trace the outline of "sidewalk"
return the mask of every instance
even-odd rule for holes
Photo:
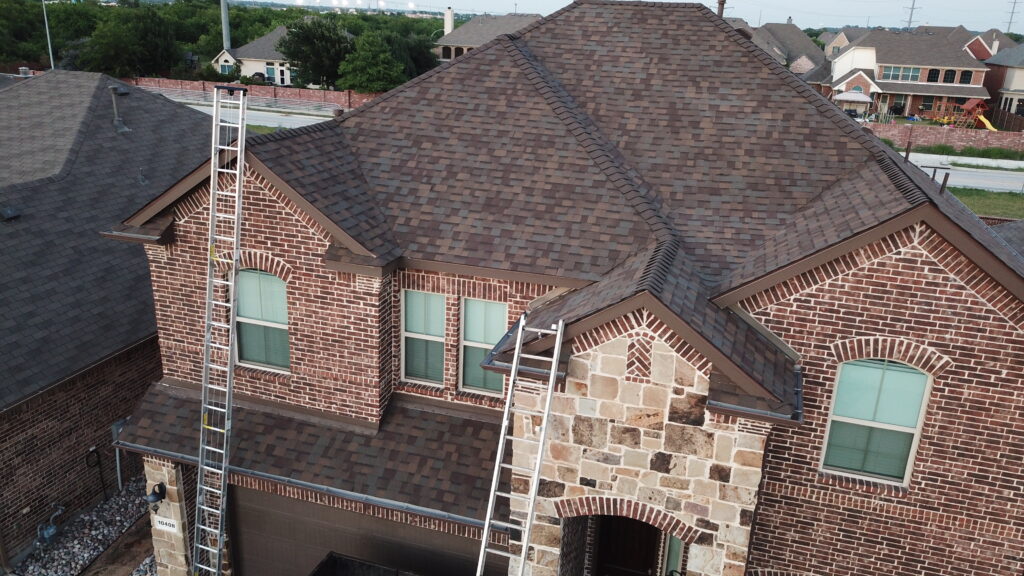
[[[951,166],[952,162],[963,164],[967,164],[999,168],[1019,168],[1024,169],[1024,161],[1005,160],[995,159],[927,154],[912,152],[910,155],[910,161],[919,166]]]

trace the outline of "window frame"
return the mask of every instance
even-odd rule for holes
[[[262,320],[247,318],[239,315],[236,308],[235,316],[234,337],[235,341],[234,352],[236,366],[287,375],[291,374],[292,359],[290,341],[290,329],[287,323],[283,324]],[[239,332],[237,324],[241,322],[254,325],[285,330],[288,351],[289,367],[284,367],[241,359],[241,346],[239,340]],[[272,276],[284,283],[285,293],[285,309],[287,314],[288,306],[288,283],[277,275],[258,268],[239,268],[238,275],[245,271],[253,271]],[[239,285],[236,277],[235,290],[237,291]],[[238,300],[238,295],[236,292],[235,297],[236,307]]]
[[[927,69],[929,70],[926,76],[926,83],[938,83],[941,78],[942,74],[941,70],[936,68]],[[934,81],[932,78],[932,74],[934,71]]]
[[[958,84],[963,85],[972,85],[973,79],[973,70],[961,70],[958,80]]]
[[[468,297],[463,296],[460,301],[459,320],[459,338],[458,349],[459,353],[458,362],[457,389],[463,392],[500,397],[504,397],[507,383],[505,376],[502,376],[502,389],[497,391],[480,388],[464,387],[465,346],[469,346],[489,350],[493,348],[495,344],[488,344],[465,340],[466,300],[474,300],[489,303],[500,304],[505,307],[505,328],[507,332],[509,325],[509,304],[503,301]]]
[[[824,474],[869,481],[873,483],[899,486],[905,488],[909,487],[922,434],[923,426],[933,386],[933,376],[917,367],[900,361],[887,358],[856,358],[839,364],[831,391],[832,395],[817,469]],[[908,433],[910,428],[906,427],[834,415],[843,366],[862,360],[873,360],[899,364],[912,368],[925,376],[926,380],[917,422],[913,432],[913,438],[908,455],[903,479],[899,480],[889,477],[862,472],[858,473],[846,469],[826,467],[825,460],[833,421],[863,426]]]
[[[400,368],[400,381],[438,388],[443,388],[445,384],[446,363],[445,359],[446,353],[445,349],[447,333],[447,294],[407,288],[401,288],[399,312],[400,320],[400,341],[399,346]],[[444,320],[443,335],[439,337],[431,335],[410,332],[406,332],[406,292],[417,292],[442,296],[442,316]],[[442,343],[442,349],[441,382],[408,377],[406,371],[406,346],[405,342],[407,337],[410,337]]]
[[[947,84],[952,84],[956,83],[957,73],[956,69],[948,69],[943,71],[942,82],[940,83]]]

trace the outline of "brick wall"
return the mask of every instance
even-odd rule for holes
[[[328,233],[254,172],[249,172],[246,183],[242,238],[242,266],[260,269],[275,274],[286,282],[291,366],[287,371],[240,366],[236,372],[236,392],[374,422],[380,418],[390,375],[381,371],[381,342],[388,342],[392,336],[381,329],[390,313],[387,299],[380,298],[386,280],[327,270],[321,258],[330,243]],[[208,184],[175,206],[175,242],[167,247],[147,245],[165,375],[192,382],[201,382],[202,352],[207,256]]]
[[[869,123],[865,126],[880,138],[891,139],[898,147],[905,148],[909,137],[914,147],[919,146],[943,144],[952,146],[958,150],[968,147],[982,148],[995,147],[1024,151],[1024,132],[994,132],[983,129],[978,129],[902,124],[885,124]]]
[[[804,405],[807,419],[801,427],[775,427],[767,444],[763,484],[753,537],[750,566],[760,574],[806,574],[838,576],[871,574],[957,576],[1018,576],[1024,566],[1020,552],[1024,547],[1024,528],[1021,457],[1024,452],[1024,426],[1019,417],[1024,405],[1024,307],[928,227],[921,225],[900,232],[756,296],[742,304],[798,352],[805,367]],[[909,363],[934,376],[912,478],[907,488],[820,474],[818,468],[839,363],[861,357],[882,357]]]
[[[490,394],[460,389],[460,369],[461,355],[460,344],[462,303],[465,297],[507,303],[507,324],[510,328],[525,310],[529,302],[548,292],[551,287],[542,285],[452,274],[411,270],[399,270],[391,301],[393,329],[394,338],[392,342],[393,360],[391,368],[398,390],[461,402],[498,407],[503,404],[500,395]],[[445,304],[446,323],[444,349],[444,385],[436,386],[401,381],[401,291],[409,289],[446,295]]]
[[[12,556],[35,538],[37,525],[47,521],[54,510],[51,505],[58,502],[68,510],[58,521],[60,525],[73,514],[102,497],[103,492],[98,469],[87,467],[85,458],[90,446],[98,447],[103,468],[103,477],[111,494],[117,490],[117,483],[111,428],[115,421],[129,415],[149,384],[160,378],[160,362],[156,339],[149,339],[66,382],[10,409],[0,416],[0,512],[0,536]]]
[[[374,99],[379,94],[363,94],[354,92],[350,90],[320,90],[293,88],[274,86],[251,85],[247,87],[251,96],[270,98],[300,100],[335,104],[346,110],[358,107]],[[122,78],[122,82],[142,87],[205,92],[212,92],[215,86],[224,82],[191,81],[160,78]]]
[[[562,556],[570,558],[571,568],[578,569],[580,548],[587,544],[565,519],[598,515],[622,516],[640,520],[682,540],[688,548],[686,574],[742,576],[751,521],[761,475],[762,452],[768,425],[706,412],[709,363],[646,311],[637,312],[574,339],[565,391],[554,397],[536,510],[537,518],[531,537],[533,576],[555,576]],[[515,419],[515,436],[534,437],[536,422],[524,417]],[[519,443],[512,464],[528,466],[527,450],[535,446]],[[523,391],[516,401],[528,410],[537,400]],[[512,501],[513,514],[522,516],[524,503]]]

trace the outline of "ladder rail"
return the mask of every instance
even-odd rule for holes
[[[504,456],[507,435],[510,419],[514,388],[515,377],[519,366],[522,346],[522,341],[528,313],[524,313],[521,317],[517,328],[516,343],[513,357],[512,368],[507,388],[501,428],[495,461],[495,465],[482,535],[482,541],[478,561],[478,566],[476,576],[482,576],[486,563],[486,555],[492,527],[492,521],[501,474],[501,466]]]
[[[519,565],[512,573],[522,576],[529,548],[529,540],[535,515],[536,503],[548,429],[548,424],[556,383],[561,374],[558,370],[564,332],[564,321],[560,319],[554,330],[540,330],[527,328],[528,313],[523,313],[516,328],[516,340],[508,386],[506,392],[501,429],[482,536],[476,576],[483,576],[488,553],[510,559],[518,559]],[[540,410],[523,410],[515,407],[515,394],[518,389],[521,373],[535,373],[536,369],[531,372],[521,363],[524,358],[544,359],[552,363],[547,373],[547,384],[537,392],[547,395]],[[523,353],[523,335],[526,330],[548,334],[554,334],[556,343],[553,354],[550,358]],[[525,500],[527,508],[525,521],[522,526],[495,519],[496,500],[500,497],[509,499],[511,509],[512,499]],[[539,436],[536,440],[524,437],[517,437],[508,433],[514,414],[539,415],[541,419]],[[505,451],[511,441],[514,453],[516,440],[538,446],[531,469],[505,463]],[[521,548],[519,554],[490,547],[490,538],[495,526],[506,530],[517,529],[521,531]],[[530,479],[527,494],[513,492],[511,486],[508,492],[499,491],[501,472],[506,469],[514,472],[527,471]]]
[[[237,355],[237,278],[240,262],[242,205],[245,164],[245,125],[248,94],[246,88],[234,86],[217,86],[214,91],[213,132],[211,140],[210,201],[208,229],[207,281],[203,353],[200,436],[198,453],[196,503],[190,562],[192,573],[198,575],[201,571],[217,576],[221,575],[227,504],[227,478],[229,471],[234,372]],[[221,153],[226,150],[237,151],[233,169],[221,168]],[[237,111],[237,123],[224,122],[225,110]],[[220,175],[234,176],[234,181],[222,189]],[[219,322],[224,306],[228,309],[228,323]],[[223,145],[222,136],[230,140],[234,129],[235,145]],[[230,254],[229,258],[220,257],[225,252]]]
[[[538,447],[537,464],[534,468],[530,484],[530,496],[526,522],[523,530],[519,574],[522,574],[528,553],[530,537],[536,512],[535,506],[543,458],[543,453],[549,428],[548,424],[555,387],[558,377],[557,367],[559,362],[564,331],[564,320],[559,320],[557,329],[555,345],[552,355],[552,365],[547,386],[547,396],[543,411],[542,424]]]

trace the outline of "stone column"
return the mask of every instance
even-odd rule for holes
[[[156,484],[163,482],[166,487],[166,498],[158,504],[156,512],[151,510],[152,539],[158,576],[189,576],[189,554],[187,534],[188,525],[180,466],[166,459],[146,455],[144,462],[148,494]]]

